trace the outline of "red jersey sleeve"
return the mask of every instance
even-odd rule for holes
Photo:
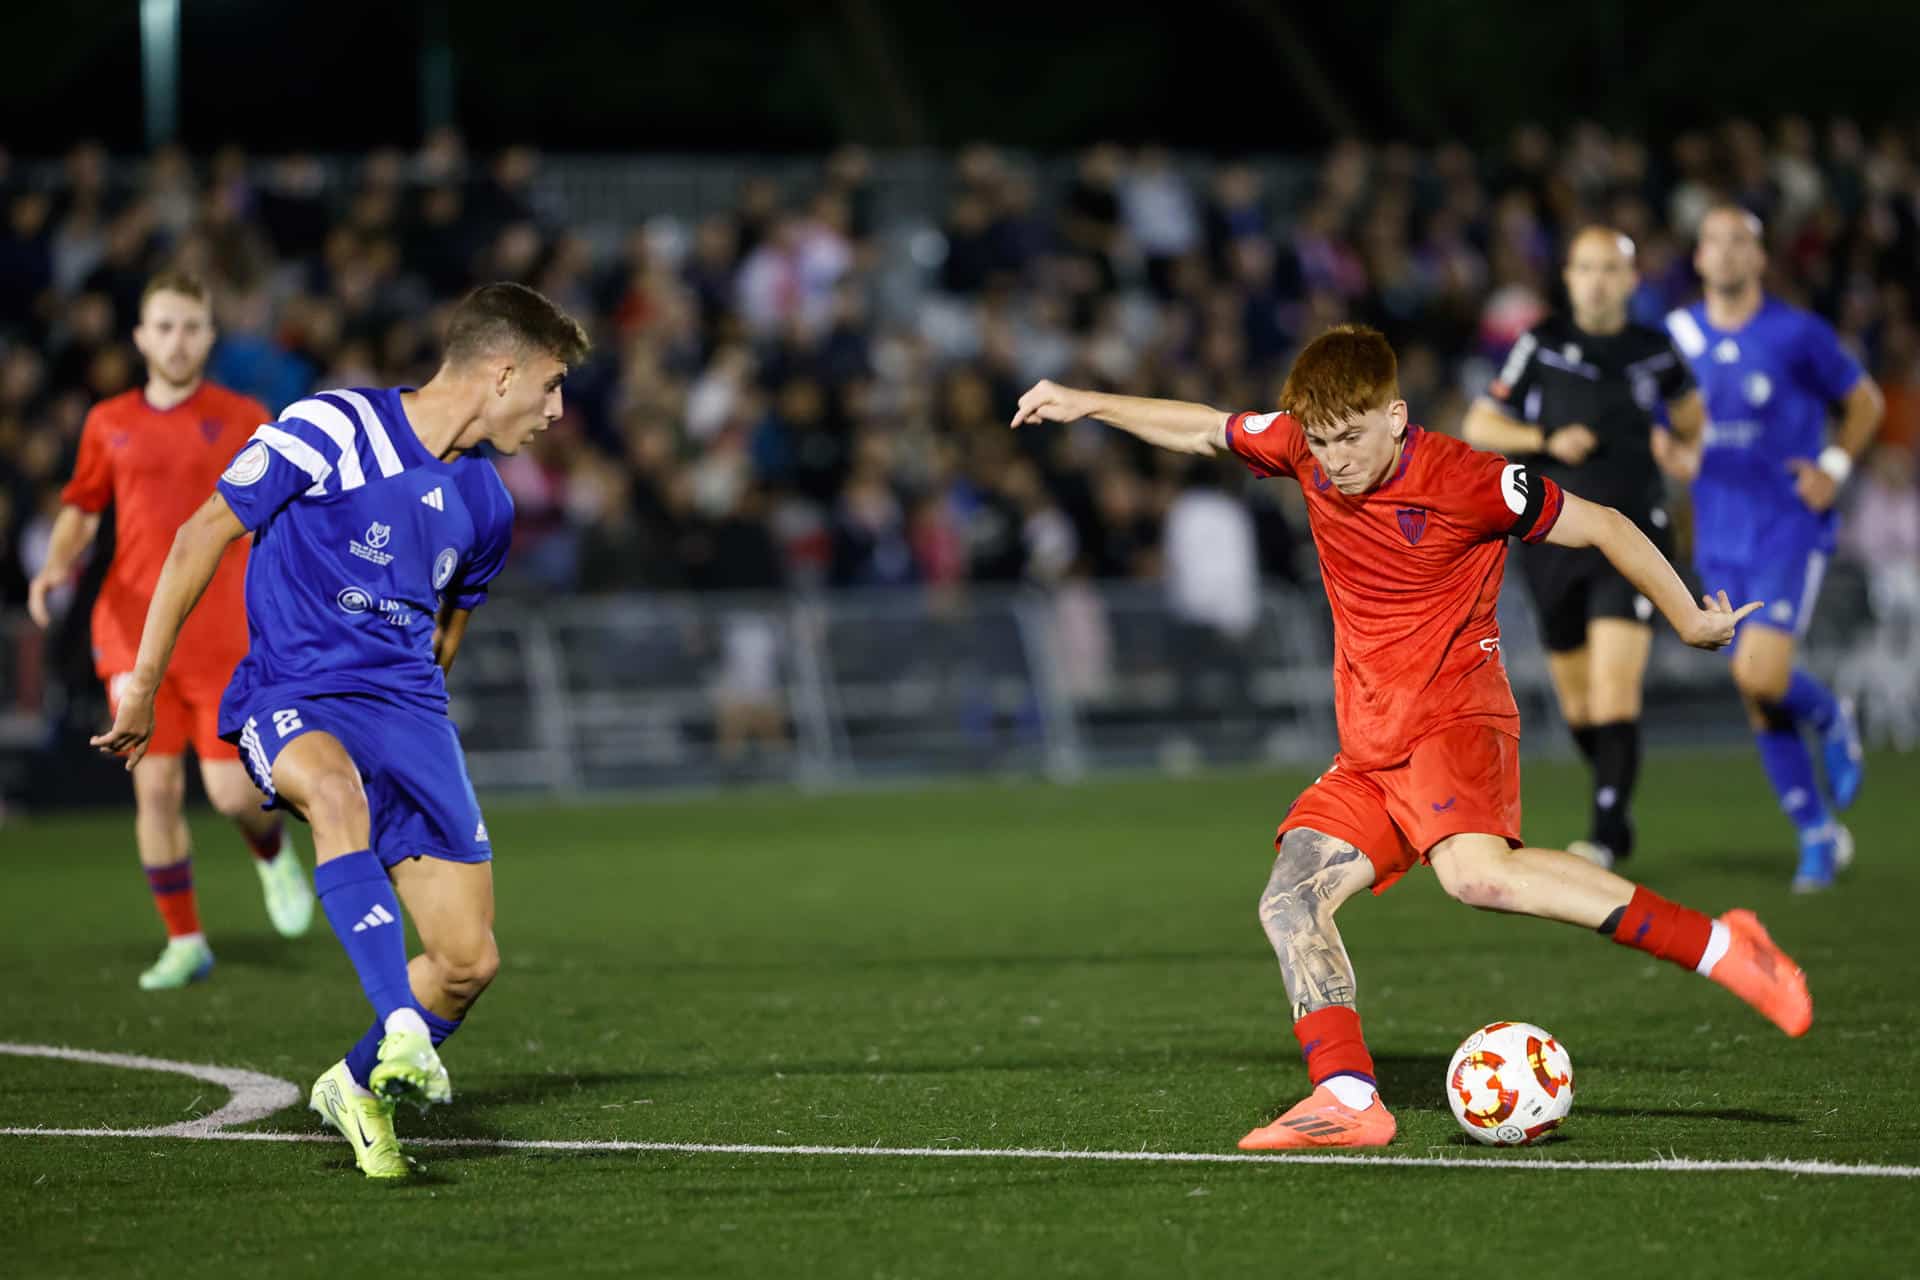
[[[1547,536],[1563,509],[1564,496],[1559,484],[1519,462],[1510,462],[1499,455],[1472,450],[1463,463],[1457,486],[1466,522],[1490,535],[1517,537],[1528,543],[1537,543]]]
[[[1226,439],[1230,450],[1242,459],[1251,471],[1263,477],[1295,476],[1309,453],[1301,426],[1293,416],[1283,411],[1265,413],[1241,412],[1230,415],[1226,427]]]
[[[61,502],[89,513],[99,513],[110,503],[113,497],[113,479],[112,458],[105,439],[107,428],[97,407],[89,413],[83,424],[78,455],[74,472],[61,494]]]

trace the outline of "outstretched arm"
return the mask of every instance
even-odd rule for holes
[[[1688,645],[1715,650],[1731,643],[1737,623],[1762,605],[1753,601],[1734,610],[1723,591],[1715,597],[1702,597],[1702,607],[1696,607],[1682,578],[1649,539],[1626,517],[1616,509],[1563,493],[1563,509],[1545,539],[1558,547],[1597,547],[1612,566],[1656,606]]]
[[[1161,449],[1206,456],[1227,452],[1226,426],[1230,415],[1209,406],[1187,402],[1118,395],[1071,388],[1043,380],[1023,395],[1010,425],[1015,428],[1038,422],[1071,422],[1093,417]]]
[[[144,755],[153,727],[153,701],[182,626],[215,573],[229,544],[247,531],[219,491],[214,493],[178,530],[159,577],[146,618],[133,671],[123,685],[113,727],[90,742],[107,754],[128,753],[127,768],[131,771]]]
[[[44,630],[51,625],[51,613],[48,603],[49,594],[70,580],[76,559],[95,541],[101,520],[100,512],[89,512],[68,502],[62,505],[52,528],[46,560],[29,585],[28,610],[35,624]]]

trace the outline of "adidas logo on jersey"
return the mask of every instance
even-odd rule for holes
[[[361,932],[384,925],[394,923],[395,917],[380,904],[376,904],[361,920],[353,926],[353,932]]]
[[[437,486],[421,497],[421,502],[437,511],[444,511],[444,501],[441,487]]]

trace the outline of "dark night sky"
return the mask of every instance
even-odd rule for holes
[[[982,0],[964,5],[885,4],[883,0],[749,0],[697,5],[451,0],[445,11],[457,70],[458,121],[481,146],[528,138],[551,150],[816,150],[846,138],[886,145],[953,145],[979,138],[1052,150],[1111,136],[1223,151],[1296,151],[1319,147],[1348,125],[1371,137],[1496,139],[1520,118],[1559,122],[1589,114],[1628,128],[1665,128],[1735,112],[1920,117],[1920,83],[1909,62],[1920,41],[1920,5],[1882,6],[1839,0],[1795,12],[1792,26],[1758,22],[1755,3],[1598,0],[1573,11],[1534,0],[1356,0],[1311,11],[1275,0],[1110,0],[1098,8]],[[425,2],[184,0],[183,137],[197,149],[222,143],[340,150],[419,137]],[[0,141],[21,154],[53,152],[86,135],[129,149],[142,139],[137,0],[13,0],[0,24],[7,51],[0,92]],[[1290,68],[1287,43],[1323,75],[1324,93],[1305,92]]]

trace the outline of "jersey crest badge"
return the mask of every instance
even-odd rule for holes
[[[1765,405],[1771,397],[1772,386],[1770,378],[1763,372],[1756,371],[1748,374],[1743,381],[1743,391],[1750,404],[1757,408]]]
[[[1429,514],[1425,509],[1406,507],[1396,509],[1396,515],[1399,527],[1409,545],[1418,545],[1426,529]]]

